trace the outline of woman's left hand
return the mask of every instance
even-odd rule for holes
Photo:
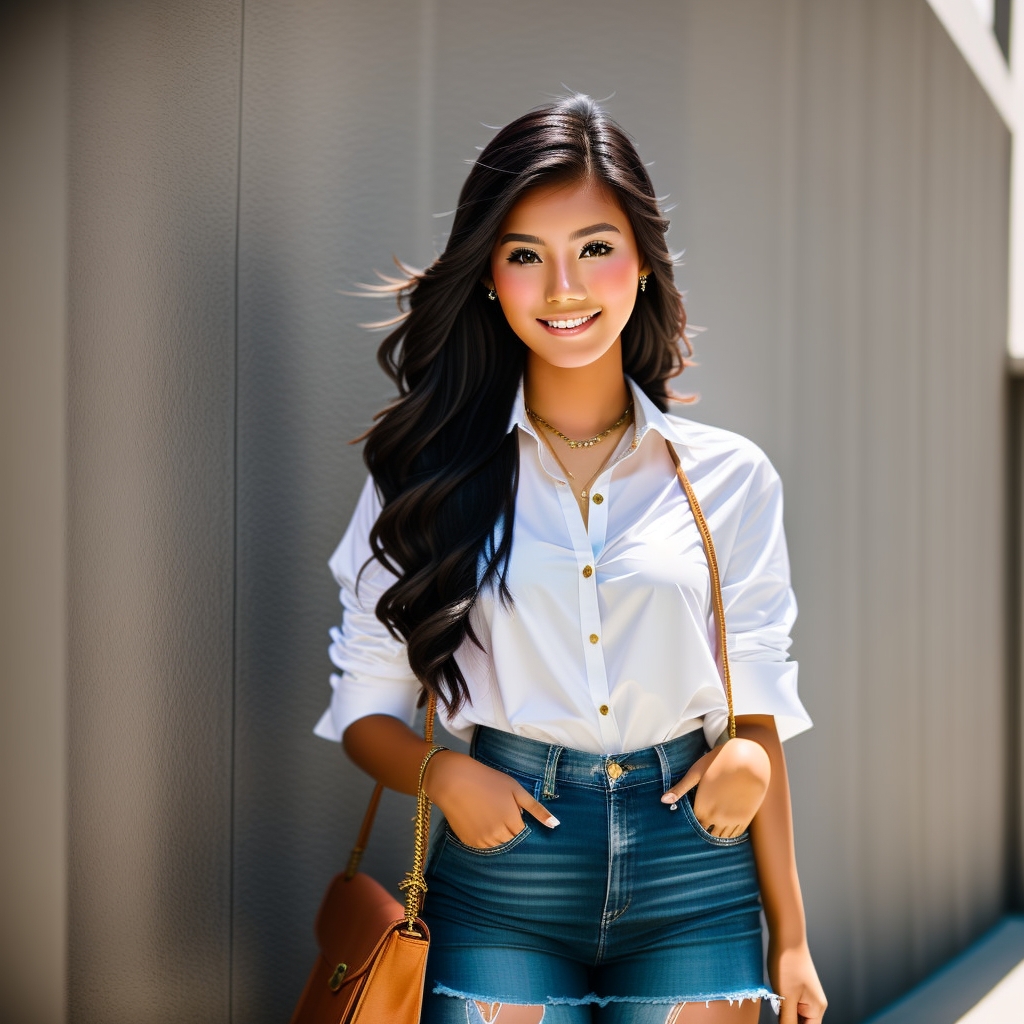
[[[676,803],[693,787],[698,786],[694,798],[694,813],[701,825],[710,833],[725,838],[737,836],[746,830],[762,803],[771,778],[771,764],[766,750],[754,740],[736,737],[706,753],[694,763],[677,784],[662,796],[661,801],[668,804]]]
[[[778,1024],[816,1024],[821,1020],[827,1006],[827,1002],[806,942],[799,943],[789,948],[778,949],[770,941],[768,953],[768,972],[774,991],[783,997]]]

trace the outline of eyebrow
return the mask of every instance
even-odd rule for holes
[[[571,233],[569,237],[573,241],[583,237],[602,232],[612,232],[621,234],[618,228],[608,222],[601,222],[580,229]],[[533,235],[514,233],[508,233],[502,237],[499,244],[503,245],[510,242],[520,242],[539,245],[545,244],[542,238]]]

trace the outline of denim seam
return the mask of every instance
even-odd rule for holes
[[[667,792],[672,786],[671,768],[667,754],[662,744],[657,744],[653,746],[661,763],[662,775],[663,792]]]
[[[607,930],[610,923],[618,915],[610,908],[613,896],[613,874],[616,845],[614,835],[614,829],[613,794],[610,789],[606,789],[605,805],[606,809],[606,828],[607,850],[606,873],[606,892],[600,920],[598,944],[595,956],[595,964],[600,963],[604,955],[607,939]]]
[[[521,843],[532,831],[531,827],[524,822],[524,828],[512,838],[494,847],[476,848],[462,842],[451,830],[450,825],[445,821],[445,841],[455,848],[464,850],[472,855],[481,857],[494,856],[507,852]]]
[[[542,799],[557,799],[556,783],[558,762],[564,749],[564,746],[550,746],[543,778]]]

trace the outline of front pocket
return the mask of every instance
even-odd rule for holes
[[[717,836],[709,832],[701,825],[696,816],[693,807],[693,790],[691,789],[681,798],[680,803],[687,819],[695,833],[703,840],[710,845],[719,846],[734,846],[748,841],[750,836],[749,829],[737,836],[729,838]]]
[[[463,843],[455,834],[446,821],[444,826],[447,840],[452,846],[475,856],[489,857],[499,855],[509,851],[521,843],[532,831],[531,827],[524,822],[524,828],[516,835],[507,841],[490,848],[476,848]]]

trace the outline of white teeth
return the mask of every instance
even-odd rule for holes
[[[592,314],[588,316],[570,320],[555,320],[543,321],[550,327],[561,329],[567,329],[579,326],[591,319],[597,314]]]

